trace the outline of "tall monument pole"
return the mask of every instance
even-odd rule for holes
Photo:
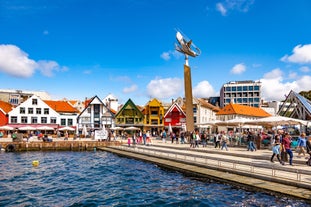
[[[194,45],[191,40],[188,41],[184,39],[180,32],[177,32],[176,37],[178,44],[175,44],[175,49],[185,55],[184,74],[184,85],[186,104],[186,125],[187,131],[191,131],[190,132],[194,131],[194,123],[193,104],[192,87],[191,70],[188,59],[189,56],[195,57],[199,55],[200,55],[201,52],[199,48]]]
[[[194,122],[193,105],[193,101],[192,88],[191,69],[187,63],[188,63],[188,58],[186,54],[186,62],[184,65],[184,86],[186,105],[186,126],[187,130],[191,132],[194,131]]]

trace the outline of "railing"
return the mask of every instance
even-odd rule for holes
[[[117,146],[125,151],[131,151],[137,153],[144,154],[148,154],[157,157],[168,159],[176,160],[193,164],[212,167],[214,168],[231,170],[246,174],[248,173],[255,174],[261,176],[271,176],[272,178],[276,178],[288,181],[296,182],[307,185],[311,185],[311,181],[310,177],[311,173],[310,171],[306,172],[305,170],[292,169],[284,168],[284,169],[272,167],[270,168],[262,166],[262,168],[253,162],[247,163],[236,161],[231,161],[214,158],[212,158],[201,156],[195,156],[191,155],[181,154],[170,152],[166,152],[155,150],[135,147]]]

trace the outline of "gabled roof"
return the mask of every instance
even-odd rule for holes
[[[88,104],[85,105],[85,107],[79,115],[78,117],[79,117],[86,111],[90,104],[92,104],[95,100],[99,102],[101,105],[107,109],[107,113],[108,111],[113,117],[115,113],[114,114],[111,108],[110,110],[96,94],[95,96],[90,99],[89,99],[84,102]]]
[[[10,103],[2,101],[0,101],[0,110],[3,111],[4,114],[8,114],[8,112],[10,112],[13,108],[13,107]]]
[[[168,113],[172,112],[175,108],[176,109],[185,115],[183,116],[187,116],[186,115],[184,111],[179,105],[178,103],[174,102],[169,108],[166,112],[164,116],[165,118],[168,114]]]
[[[61,101],[47,100],[43,100],[46,104],[54,110],[59,113],[78,113],[80,112],[66,101]]]
[[[272,115],[268,113],[264,110],[260,108],[243,105],[230,103],[230,104],[227,105],[218,112],[217,111],[216,115],[240,115],[258,117],[267,117]]]
[[[209,103],[203,99],[201,98],[197,98],[197,100],[200,104],[206,108],[210,109],[216,112],[220,111],[220,108],[213,105]]]
[[[142,112],[142,110],[144,109],[139,106],[135,105],[133,101],[130,99],[122,106],[122,107],[115,116],[118,117],[121,112],[128,107],[131,107],[140,113],[141,118],[142,117],[144,116]]]

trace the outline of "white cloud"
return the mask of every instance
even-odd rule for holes
[[[27,53],[26,53],[16,46],[14,45],[0,45],[0,72],[2,72],[15,77],[27,78],[32,76],[36,70],[40,71],[42,75],[50,77],[53,75],[53,71],[65,71],[68,69],[65,67],[60,67],[57,62],[53,61],[43,60],[36,61],[29,58]]]
[[[289,62],[303,64],[311,64],[311,44],[307,44],[309,45],[298,45],[292,50],[293,54],[289,56],[287,55],[284,56],[280,59],[285,62]]]
[[[310,72],[310,68],[306,66],[304,66],[298,69],[302,72],[306,72],[304,73]]]
[[[135,84],[131,85],[130,87],[126,87],[123,89],[123,93],[126,93],[124,94],[135,92],[138,88],[139,87]]]
[[[250,7],[254,2],[254,0],[225,0],[221,2],[218,2],[216,5],[216,10],[220,12],[221,14],[221,15],[225,16],[227,15],[229,11],[247,12],[248,12]]]
[[[147,88],[147,92],[148,96],[149,96],[160,99],[165,99],[177,96],[179,95],[183,88],[183,80],[178,78],[167,78],[165,79],[158,79],[152,80],[148,83]]]
[[[222,14],[220,15],[226,16],[227,12],[227,10],[222,3],[217,3],[216,6],[217,11],[218,11]]]
[[[285,96],[286,95],[292,90],[296,92],[299,92],[305,90],[310,90],[310,86],[311,76],[307,76],[297,77],[298,78],[292,81],[284,81],[284,75],[282,71],[278,68],[277,68],[268,73],[267,72],[261,80],[262,84],[262,97],[264,100],[271,101],[275,100],[279,101],[284,100]]]
[[[171,51],[163,52],[160,56],[161,58],[167,61],[169,60],[173,57],[177,59],[178,59],[182,56],[184,55],[179,52],[174,50],[175,51]]]
[[[246,71],[246,66],[242,63],[238,64],[237,64],[231,69],[231,73],[236,74],[240,74]]]
[[[216,94],[211,84],[207,81],[201,81],[203,82],[199,82],[193,89],[193,96],[199,98],[204,98],[209,97],[217,95]]]
[[[164,52],[161,54],[161,58],[165,60],[166,60],[166,61],[171,59],[170,54],[169,52]]]
[[[41,74],[48,77],[52,77],[54,71],[59,72],[63,72],[68,70],[68,68],[66,67],[60,67],[58,63],[54,61],[50,61],[40,60],[37,63],[37,67]]]
[[[0,72],[1,72],[17,77],[31,77],[34,73],[37,66],[36,62],[33,60],[28,58],[28,54],[24,52],[14,45],[0,45]]]

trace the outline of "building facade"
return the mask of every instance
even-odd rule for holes
[[[160,135],[164,128],[163,118],[164,116],[164,108],[162,104],[159,100],[155,99],[152,99],[146,104],[143,110],[144,118],[144,130],[146,131],[150,131],[153,136]]]
[[[226,83],[222,87],[220,93],[220,108],[222,108],[230,103],[233,103],[255,107],[260,107],[261,99],[261,82],[257,81],[234,81]]]
[[[77,126],[80,134],[87,133],[82,131],[85,129],[89,135],[91,131],[100,130],[109,128],[114,127],[115,124],[114,119],[114,115],[98,97],[99,96],[95,96],[90,99],[91,100],[86,100],[86,105],[83,111],[78,115],[77,120]]]
[[[56,129],[60,127],[71,126],[76,126],[76,119],[78,115],[78,111],[66,102],[62,101],[44,101],[35,95],[33,95],[25,101],[15,108],[8,113],[9,117],[8,118],[8,124],[16,128],[23,126],[31,126],[35,127],[42,126],[50,126]]]

